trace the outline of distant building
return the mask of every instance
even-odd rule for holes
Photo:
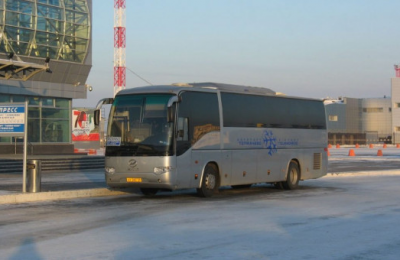
[[[392,107],[392,125],[393,137],[394,143],[400,143],[400,78],[398,74],[398,77],[394,78],[391,79],[391,83]]]
[[[392,129],[393,122],[392,103],[392,99],[387,97],[381,98],[368,98],[360,99],[343,97],[336,101],[328,100],[325,102],[326,106],[327,123],[328,131],[329,144],[363,144],[383,142],[388,143],[395,142],[392,139],[393,134]],[[399,96],[399,105],[400,103],[400,94]]]
[[[72,98],[87,98],[87,87],[86,83],[92,64],[91,34],[92,36],[91,20],[92,0],[0,0],[0,103],[29,102],[28,139],[30,146],[29,151],[38,154],[73,153],[73,146],[71,138]],[[6,137],[0,137],[0,153],[15,153],[14,138]]]

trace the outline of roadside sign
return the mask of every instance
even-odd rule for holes
[[[0,134],[3,136],[24,136],[26,120],[25,113],[26,115],[26,108],[24,103],[19,104],[0,104]]]
[[[23,159],[23,178],[22,189],[25,194],[26,190],[26,178],[27,156],[27,137],[28,107],[28,103],[27,102],[23,103],[0,103],[0,136],[12,137],[16,137],[20,136],[24,137],[24,141],[23,148],[24,146]]]

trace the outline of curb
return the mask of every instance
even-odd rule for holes
[[[336,172],[330,172],[326,175],[321,178],[325,178],[344,177],[364,177],[369,176],[367,177],[380,176],[396,176],[400,175],[400,170],[380,170],[376,171],[362,171],[344,172],[340,172],[334,173]]]
[[[98,197],[112,196],[125,195],[132,195],[132,193],[125,192],[121,191],[112,191],[106,188],[98,188],[94,189],[83,189],[79,190],[59,191],[46,192],[32,193],[22,193],[14,194],[0,195],[0,205],[5,204],[14,204],[32,202],[48,201],[52,200],[71,199],[79,198]]]

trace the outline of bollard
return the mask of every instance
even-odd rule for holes
[[[400,144],[398,144],[397,143],[396,148],[400,148]]]
[[[378,156],[383,156],[382,150],[378,150],[377,155]]]
[[[336,144],[336,148],[340,148],[340,144]]]
[[[331,156],[330,151],[329,153],[329,148],[326,148],[323,150],[327,152],[327,155],[328,157]]]
[[[358,148],[360,147],[358,143],[355,145],[355,148],[359,149]]]
[[[375,145],[371,144],[370,143],[369,148],[373,148],[374,146]]]
[[[385,142],[383,145],[383,148],[387,148],[387,144]]]
[[[355,156],[355,153],[353,149],[350,149],[349,152],[348,156]]]
[[[328,148],[332,148],[332,145],[330,144],[328,144]]]
[[[27,165],[27,192],[31,192],[33,193],[40,192],[41,190],[41,164],[40,160],[28,160]]]

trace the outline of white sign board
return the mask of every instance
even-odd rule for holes
[[[0,104],[0,135],[4,136],[23,136],[25,131],[26,118],[25,114],[26,110],[25,104]]]
[[[25,194],[26,190],[26,177],[27,155],[27,118],[28,106],[27,102],[23,103],[0,103],[0,136],[9,136],[13,137],[18,136],[23,136],[24,138],[23,168],[23,187],[22,189]]]

